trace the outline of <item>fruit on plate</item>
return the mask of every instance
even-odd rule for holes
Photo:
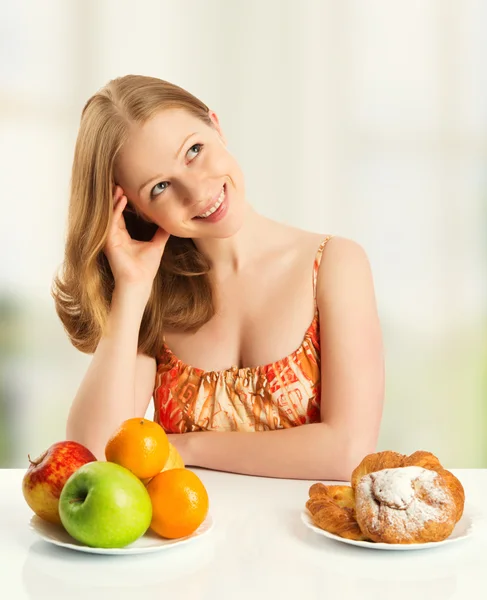
[[[59,498],[62,490],[69,477],[84,464],[97,460],[94,454],[86,447],[76,441],[61,441],[51,445],[48,449],[37,458],[33,460],[28,456],[30,464],[23,478],[22,489],[25,500],[31,509],[40,517],[49,522],[59,524],[61,523],[58,510]]]
[[[185,468],[181,469],[172,469],[156,474],[146,486],[152,502],[152,514],[151,529],[164,538],[174,539],[188,536],[195,532],[204,521],[207,515],[209,507],[209,501],[207,491],[203,483],[193,471]]]
[[[169,440],[164,430],[158,423],[142,418],[132,418],[124,421],[111,436],[105,447],[105,454],[107,461],[118,464],[129,470],[141,479],[151,478],[163,469],[169,456]]]
[[[179,468],[185,468],[185,465],[183,459],[174,445],[170,443],[169,446],[169,456],[163,469],[162,468],[162,472],[172,469]],[[142,480],[145,485],[153,478],[146,478]]]
[[[178,468],[184,468],[185,466],[183,459],[174,445],[170,443],[169,448],[169,456],[164,467],[162,471]]]
[[[60,496],[59,511],[63,526],[71,536],[80,542],[92,547],[105,548],[120,548],[132,543],[145,533],[149,527],[152,516],[152,508],[150,496],[142,482],[126,468],[111,462],[97,461],[82,466],[67,481]]]

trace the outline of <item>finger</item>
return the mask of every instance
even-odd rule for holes
[[[118,201],[113,210],[110,221],[110,228],[112,232],[114,232],[119,229],[125,230],[126,228],[125,220],[123,216],[123,211],[127,203],[127,198],[123,195]]]
[[[114,208],[112,218],[113,216],[113,221],[114,223],[118,223],[121,219],[120,218],[127,204],[127,200],[126,196],[122,195],[118,201]]]
[[[160,227],[158,227],[153,237],[150,242],[152,244],[157,247],[159,247],[164,248],[170,236],[165,230]]]

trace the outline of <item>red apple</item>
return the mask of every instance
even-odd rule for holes
[[[25,500],[31,509],[40,517],[52,523],[61,524],[58,508],[60,494],[68,478],[84,464],[97,460],[91,451],[81,444],[74,441],[61,441],[52,445],[40,456],[34,460],[29,459],[30,464],[23,478],[22,489]]]

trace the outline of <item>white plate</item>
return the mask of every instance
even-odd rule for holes
[[[213,519],[209,514],[203,523],[192,535],[182,538],[170,540],[161,537],[149,530],[141,537],[131,544],[122,548],[98,548],[87,546],[71,537],[61,525],[56,525],[48,522],[35,515],[31,519],[29,524],[32,531],[46,541],[55,545],[87,553],[120,555],[135,554],[141,554],[166,550],[187,543],[194,541],[210,531],[213,526]]]
[[[439,542],[433,542],[410,544],[402,544],[380,543],[347,539],[331,533],[316,526],[313,522],[311,516],[307,510],[303,510],[301,514],[301,518],[304,524],[316,533],[340,542],[366,548],[380,550],[417,550],[431,548],[436,548],[443,545],[456,542],[464,539],[472,534],[472,530],[473,520],[471,512],[466,506],[464,512],[461,518],[448,538]]]

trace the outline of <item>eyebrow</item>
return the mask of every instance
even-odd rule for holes
[[[175,159],[177,159],[182,149],[190,138],[197,134],[199,132],[193,132],[185,138],[181,145],[177,151],[174,156]],[[164,176],[160,175],[159,175],[152,177],[139,187],[138,194],[140,194],[143,189],[150,183],[155,180],[158,179],[162,180]]]

